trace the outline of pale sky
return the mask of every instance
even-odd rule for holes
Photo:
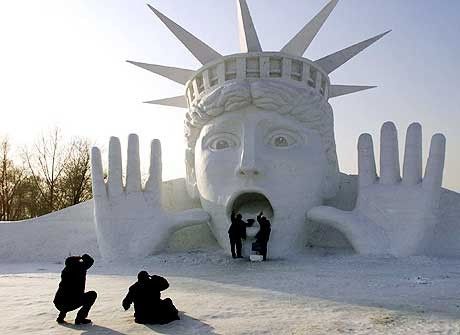
[[[182,86],[124,62],[130,60],[195,69],[201,65],[148,9],[144,1],[130,0],[33,0],[13,1],[5,0],[1,2],[0,21],[0,114],[0,136],[7,135],[15,146],[30,143],[42,132],[59,125],[66,137],[79,136],[87,137],[106,148],[110,136],[118,136],[126,146],[128,134],[136,133],[140,135],[142,160],[147,165],[150,139],[160,138],[163,149],[163,176],[165,180],[184,176],[183,110],[144,104],[143,101],[183,94]],[[379,144],[379,132],[382,122],[393,120],[398,128],[402,158],[406,127],[417,120],[423,127],[425,160],[431,135],[438,131],[447,136],[447,150],[444,186],[460,192],[459,124],[460,116],[456,90],[460,73],[460,0],[341,0],[304,56],[314,60],[389,29],[394,31],[330,75],[333,83],[340,84],[378,85],[376,89],[330,100],[335,116],[335,130],[340,169],[346,173],[356,173],[356,142],[360,133],[369,132],[374,136],[374,144]],[[224,55],[239,52],[235,0],[152,0],[152,5]],[[277,51],[310,19],[326,4],[327,0],[247,0],[264,51]]]

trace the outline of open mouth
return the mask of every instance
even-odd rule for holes
[[[231,209],[229,214],[232,212],[241,214],[244,219],[252,219],[256,220],[257,215],[258,215],[262,212],[265,217],[272,220],[274,213],[273,208],[270,203],[266,196],[260,193],[256,192],[247,192],[239,195],[234,199],[231,205]]]

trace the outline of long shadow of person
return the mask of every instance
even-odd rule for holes
[[[110,328],[105,327],[96,325],[97,324],[80,325],[76,325],[69,323],[62,323],[61,326],[72,329],[76,330],[83,331],[80,335],[99,335],[97,334],[106,335],[127,335],[127,334],[119,332]]]
[[[147,324],[143,325],[154,331],[162,334],[177,335],[188,335],[192,334],[207,335],[220,335],[214,332],[214,328],[208,324],[199,320],[189,316],[183,313],[179,313],[181,319],[165,325]]]

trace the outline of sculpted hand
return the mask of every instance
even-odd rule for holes
[[[151,152],[149,176],[144,188],[142,188],[141,181],[139,149],[139,141],[137,135],[130,134],[128,144],[128,154],[126,180],[125,187],[122,181],[122,165],[120,144],[119,139],[114,137],[110,138],[108,181],[104,181],[100,149],[93,147],[91,156],[93,192],[95,207],[96,230],[99,247],[102,257],[109,259],[119,258],[142,257],[160,252],[164,249],[171,234],[182,227],[203,223],[209,220],[209,215],[201,209],[192,209],[177,213],[168,213],[162,207],[161,203],[162,181],[161,148],[159,140],[153,140],[151,144]]]
[[[376,175],[372,138],[369,134],[361,134],[358,143],[358,156],[359,184],[357,204],[354,210],[349,212],[325,206],[315,207],[308,212],[309,219],[331,225],[346,235],[357,252],[363,254],[391,254],[397,256],[403,256],[423,253],[423,248],[425,244],[431,237],[437,221],[437,212],[439,208],[440,196],[445,154],[445,137],[441,134],[436,134],[432,137],[428,159],[423,180],[422,179],[422,136],[420,123],[412,123],[407,130],[402,180],[400,174],[397,133],[394,123],[386,122],[381,130],[380,167],[380,179]]]

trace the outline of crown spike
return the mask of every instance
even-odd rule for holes
[[[257,34],[246,0],[237,0],[238,20],[239,29],[240,49],[243,52],[261,52],[262,50]]]
[[[173,97],[161,99],[156,100],[146,101],[144,103],[160,105],[167,106],[183,108],[187,108],[188,107],[187,102],[185,96],[182,95],[180,96]]]
[[[353,45],[349,47],[315,61],[315,64],[322,68],[325,72],[329,74],[365,49],[390,32],[391,30],[388,31],[371,38]]]
[[[376,87],[378,86],[366,86],[346,85],[330,85],[329,90],[329,98],[332,98],[340,96],[346,95],[365,90],[371,89]]]
[[[337,4],[339,0],[331,0],[320,12],[299,31],[281,50],[281,52],[300,57],[303,55],[321,28]]]
[[[127,60],[127,62],[134,65],[142,68],[149,71],[167,78],[180,84],[184,84],[197,72],[192,70],[180,68],[164,66],[153,64],[144,63],[132,61]]]
[[[150,5],[148,6],[154,13],[167,27],[184,45],[203,65],[217,59],[223,57],[213,49],[180,26],[174,22]]]

